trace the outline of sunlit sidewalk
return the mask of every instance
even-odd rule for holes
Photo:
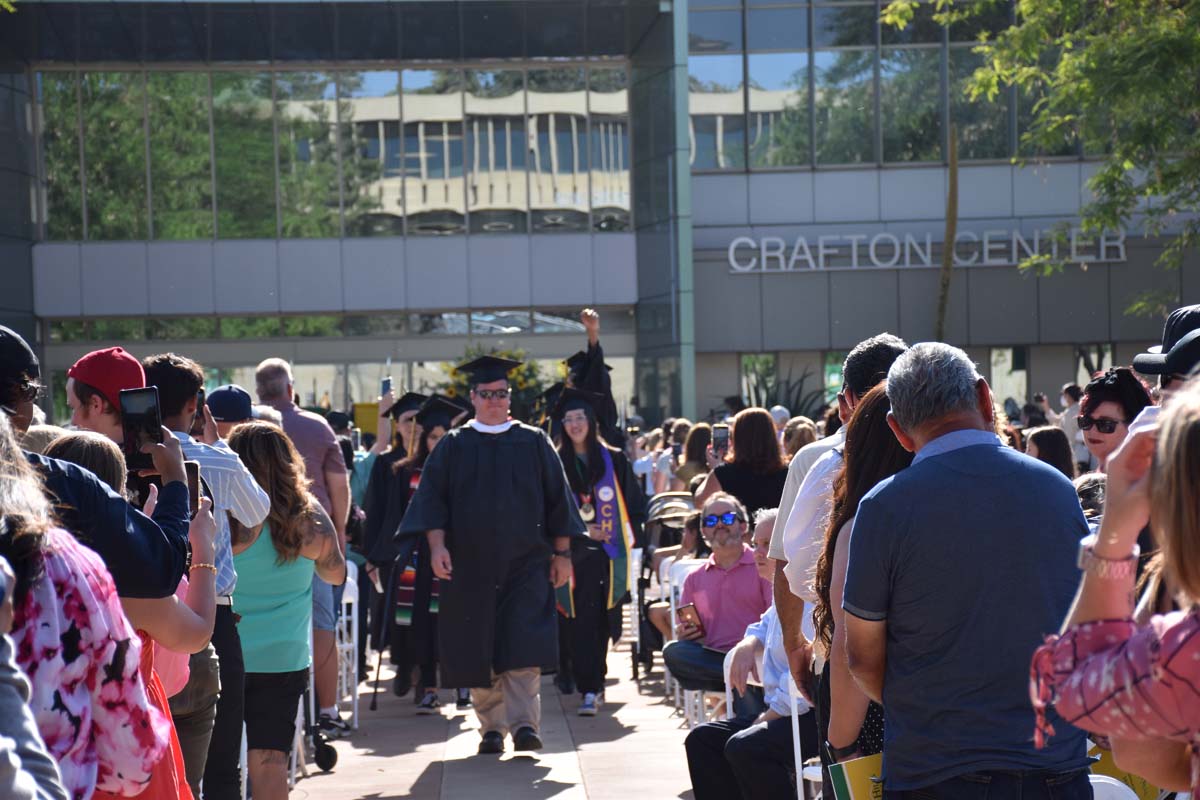
[[[456,712],[449,691],[444,691],[442,716],[417,717],[412,695],[399,700],[390,694],[391,674],[385,664],[377,711],[369,711],[369,694],[361,699],[360,729],[350,739],[335,743],[340,756],[334,772],[322,775],[310,765],[310,777],[299,780],[290,797],[294,800],[391,800],[396,797],[429,800],[488,798],[652,800],[692,797],[682,742],[686,734],[683,720],[663,698],[660,661],[649,678],[643,677],[640,687],[632,682],[627,642],[609,655],[609,676],[605,705],[594,719],[576,715],[579,695],[560,697],[550,677],[543,678],[543,737],[546,747],[541,753],[516,755],[510,749],[501,757],[475,755],[479,739],[474,712]],[[374,684],[362,684],[367,692]]]

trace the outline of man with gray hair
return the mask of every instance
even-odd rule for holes
[[[1078,541],[1089,532],[1070,481],[1055,469],[1003,445],[995,433],[992,390],[963,351],[942,343],[920,343],[899,357],[888,372],[889,424],[902,447],[916,454],[911,466],[878,484],[862,499],[853,527],[843,600],[850,671],[868,697],[884,705],[886,734],[883,755],[884,798],[977,798],[986,793],[990,800],[1091,797],[1084,733],[1054,719],[1058,736],[1042,750],[1035,749],[1028,683],[1029,662],[1036,647],[1060,625],[1080,580],[1075,564]],[[838,761],[856,756],[844,743],[826,744]]]

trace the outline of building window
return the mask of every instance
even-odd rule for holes
[[[135,240],[148,238],[147,177],[145,124],[145,91],[144,74],[135,72],[89,72],[81,75],[87,227],[87,238],[93,240]]]
[[[748,74],[748,104],[747,131],[751,167],[808,166],[812,161],[809,104],[809,58],[807,52],[794,53],[752,53],[747,56]]]
[[[1003,87],[993,101],[983,97],[971,101],[967,93],[967,84],[974,71],[984,63],[984,57],[971,51],[970,47],[953,47],[949,48],[950,114],[951,122],[957,126],[959,157],[963,159],[1001,159],[1009,157],[1013,152],[1010,140],[1011,90]]]
[[[875,162],[875,50],[841,50],[837,51],[816,51],[814,58],[815,105],[814,109],[816,130],[815,150],[817,163],[835,165]]]
[[[402,157],[400,127],[399,73],[392,71],[364,71],[338,73],[339,147],[342,165],[342,193],[346,236],[403,235]]]
[[[562,67],[553,69],[531,70],[528,74],[529,108],[529,152],[530,194],[533,230],[539,232],[565,232],[586,231],[590,227],[588,206],[589,198],[588,175],[587,84],[583,67]]]
[[[323,72],[283,72],[275,77],[276,122],[278,127],[278,163],[281,233],[282,238],[327,238],[341,235],[341,219],[337,122],[336,84],[332,74]],[[358,181],[354,180],[351,193],[357,195]]]
[[[402,74],[404,149],[404,198],[407,217],[407,233],[411,235],[442,235],[464,233],[466,226],[463,131],[462,74],[460,70],[404,70]]]
[[[159,317],[146,320],[146,337],[151,340],[192,340],[217,339],[218,323],[216,317]]]
[[[264,72],[213,72],[212,79],[213,143],[215,154],[216,195],[218,220],[217,235],[220,239],[275,238],[277,233],[275,162],[273,123],[272,75]]]
[[[152,72],[147,75],[153,231],[154,238],[172,240],[211,239],[214,232],[212,174],[208,104],[208,73],[182,72]]]
[[[42,156],[45,175],[45,235],[48,240],[81,240],[83,236],[83,217],[79,141],[80,121],[78,115],[77,74],[73,72],[54,73],[39,73],[38,83]]]
[[[472,70],[465,73],[466,160],[468,171],[468,202],[471,233],[504,233],[525,232],[528,228],[528,177],[526,173],[526,155],[528,148],[525,124],[526,114],[526,96],[523,71],[517,70]]]
[[[693,55],[688,58],[690,133],[690,163],[694,170],[726,170],[743,168],[745,164],[744,70],[742,55]]]
[[[880,90],[881,125],[883,137],[883,162],[942,161],[943,115],[941,68],[942,49],[938,47],[883,47],[880,63]]]
[[[589,74],[588,106],[590,115],[592,229],[598,232],[612,232],[625,231],[631,228],[631,171],[628,75],[624,68],[604,69],[592,68]]]

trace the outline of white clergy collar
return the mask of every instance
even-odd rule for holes
[[[489,425],[481,423],[478,419],[472,419],[467,424],[480,433],[491,434],[497,434],[506,432],[515,424],[514,420],[510,419],[499,425]]]

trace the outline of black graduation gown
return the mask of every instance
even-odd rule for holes
[[[467,425],[449,432],[426,461],[420,484],[401,523],[401,536],[416,536],[433,529],[444,529],[453,567],[453,579],[440,582],[438,635],[441,684],[450,687],[490,687],[492,674],[534,666],[553,673],[558,659],[555,593],[548,576],[555,537],[584,535],[585,530],[558,456],[543,431],[517,422],[502,434],[484,434]]]
[[[611,377],[605,364],[602,346],[598,342],[594,345],[588,345],[587,358],[582,367],[578,370],[575,388],[604,396],[596,411],[601,435],[611,444],[623,448],[625,439],[623,432],[618,427],[618,412],[612,392]]]

